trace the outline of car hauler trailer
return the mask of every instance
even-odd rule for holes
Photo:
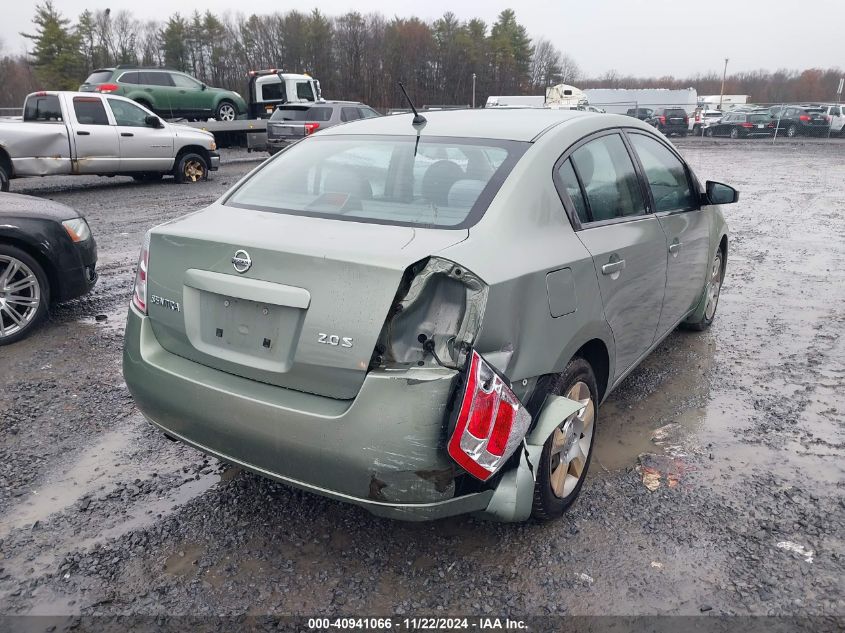
[[[247,96],[248,115],[246,119],[239,119],[232,121],[215,121],[185,122],[184,124],[213,133],[216,141],[220,147],[243,146],[249,150],[264,151],[267,147],[266,124],[270,116],[277,105],[288,103],[302,103],[322,101],[319,81],[306,74],[287,73],[275,68],[270,69],[252,70],[248,72],[249,82]]]

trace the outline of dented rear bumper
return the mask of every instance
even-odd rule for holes
[[[455,497],[455,467],[446,451],[446,406],[458,372],[440,367],[374,372],[368,374],[356,399],[346,401],[307,394],[231,375],[170,353],[159,345],[148,319],[130,308],[125,338],[123,366],[126,382],[144,416],[163,431],[205,452],[265,476],[328,497],[357,504],[378,515],[407,520],[424,520],[486,510],[494,495],[494,489]]]

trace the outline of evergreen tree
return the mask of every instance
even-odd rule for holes
[[[32,41],[34,45],[31,55],[37,78],[44,88],[54,90],[75,90],[85,78],[85,59],[81,50],[81,39],[74,29],[69,27],[70,21],[62,16],[56,9],[51,0],[46,0],[41,4],[36,5],[36,12],[33,21],[35,32],[31,34],[21,33],[22,36]]]

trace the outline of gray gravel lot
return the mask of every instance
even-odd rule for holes
[[[127,392],[120,371],[122,331],[140,241],[146,229],[211,202],[256,164],[246,152],[226,152],[223,166],[206,184],[182,185],[84,177],[13,181],[12,191],[48,197],[85,212],[100,246],[100,282],[91,296],[54,309],[47,324],[28,340],[0,350],[0,614],[523,614],[660,614],[845,616],[845,163],[840,143],[686,140],[677,143],[700,178],[727,181],[742,190],[740,202],[725,209],[732,231],[727,275],[715,325],[706,333],[675,332],[622,386],[600,411],[595,460],[579,502],[555,524],[501,525],[464,517],[425,524],[406,524],[375,518],[360,509],[316,497],[220,464],[192,449],[168,441],[143,421]],[[644,487],[643,476],[660,484],[654,492]]]

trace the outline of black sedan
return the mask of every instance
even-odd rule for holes
[[[756,136],[772,136],[776,128],[776,123],[767,112],[758,113],[732,112],[723,116],[720,122],[707,128],[711,136],[728,136],[735,139]]]
[[[51,303],[67,301],[85,294],[93,287],[97,279],[96,267],[97,247],[86,220],[71,208],[50,201],[28,196],[2,193],[0,197],[0,346],[18,341],[28,335],[44,316]]]

